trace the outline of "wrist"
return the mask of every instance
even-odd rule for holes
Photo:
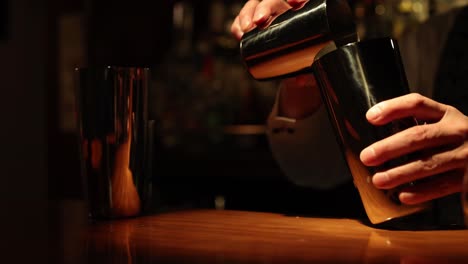
[[[286,79],[281,82],[278,103],[278,115],[289,118],[302,119],[315,113],[320,107],[322,103],[318,87],[313,76],[311,75],[302,75],[297,77]]]

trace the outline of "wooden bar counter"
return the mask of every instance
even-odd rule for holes
[[[88,225],[86,229],[86,263],[305,263],[468,263],[468,230],[416,231],[393,231],[374,228],[353,219],[318,218],[257,212],[201,209],[199,210],[184,210],[157,214],[129,219],[96,222]]]

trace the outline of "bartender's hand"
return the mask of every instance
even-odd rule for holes
[[[231,31],[234,36],[239,40],[240,40],[243,34],[247,32],[256,27],[265,27],[275,18],[286,11],[292,8],[298,8],[302,6],[302,5],[309,0],[262,0],[264,1],[256,0],[248,0],[244,6],[236,17],[231,27]]]
[[[304,118],[315,112],[321,106],[321,101],[318,88],[312,73],[283,80],[280,85],[281,89],[278,100],[278,113],[280,116],[298,119]],[[292,8],[299,8],[308,0],[265,0],[261,1],[257,0],[248,0],[244,6],[236,17],[231,27],[232,33],[239,41],[244,33],[249,31],[256,27],[267,27],[272,20],[286,11]]]
[[[414,185],[403,189],[399,195],[401,202],[408,204],[415,204],[427,201],[461,191],[463,174],[468,171],[468,117],[452,106],[439,103],[430,99],[414,93],[378,103],[367,112],[366,117],[369,122],[374,125],[382,125],[403,117],[414,117],[419,120],[427,121],[427,124],[420,125],[406,129],[387,138],[377,142],[366,148],[360,154],[361,161],[368,166],[376,166],[399,156],[415,152],[422,155],[407,163],[375,174],[372,180],[375,186],[382,189],[387,189],[424,178],[425,180]]]

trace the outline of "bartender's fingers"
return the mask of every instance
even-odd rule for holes
[[[240,28],[243,32],[247,32],[248,31],[254,27],[253,18],[254,14],[255,14],[257,6],[261,3],[257,0],[250,0],[246,2],[246,3],[239,13],[238,18],[239,16],[239,22]]]
[[[272,21],[272,19],[283,13],[292,7],[286,1],[280,0],[263,0],[256,6],[255,11],[252,18],[253,23],[257,26],[263,26],[268,25],[268,23]]]
[[[444,174],[438,175],[426,181],[418,182],[413,186],[405,188],[399,193],[399,198],[402,203],[409,204],[416,204],[421,203],[449,195],[455,193],[462,191],[462,186],[463,170],[456,170]]]
[[[256,6],[261,2],[257,0],[250,0],[249,2],[248,0],[239,13],[236,17],[232,25],[231,26],[231,33],[238,39],[242,38],[243,33],[253,28],[254,26],[253,21],[252,23],[252,18],[254,14]]]
[[[426,151],[429,149],[447,146],[458,146],[464,142],[466,135],[462,130],[458,130],[454,127],[456,124],[450,127],[444,122],[442,122],[431,124],[414,126],[379,141],[365,148],[360,154],[360,158],[363,163],[368,166],[377,166],[383,163],[398,157],[418,151]]]
[[[310,0],[287,0],[287,2],[294,8],[292,9],[297,9],[301,8],[304,4],[308,2]]]
[[[464,170],[468,162],[466,153],[468,149],[468,142],[449,151],[443,151],[425,156],[393,168],[383,171],[378,172],[373,176],[372,181],[377,188],[384,189],[390,189],[406,183],[412,182],[424,178],[429,179],[429,177],[455,170]]]
[[[238,40],[242,37],[244,33],[249,31],[257,26],[261,26],[267,24],[275,17],[281,14],[292,7],[286,2],[282,0],[266,0],[262,1],[254,0],[248,0],[244,6],[241,10],[231,26],[231,32]]]
[[[236,16],[236,17],[233,22],[231,26],[231,32],[234,37],[239,40],[240,40],[243,34],[243,32],[240,27],[239,16]]]
[[[366,117],[369,122],[375,125],[382,125],[390,122],[394,120],[406,117],[414,117],[421,120],[440,120],[445,114],[449,106],[442,104],[416,93],[414,93],[381,102],[375,105],[366,112]]]
[[[426,110],[426,117],[430,116],[434,117],[443,113],[443,117],[438,122],[431,124],[419,125],[409,128],[377,142],[364,149],[360,154],[360,158],[363,163],[368,166],[374,166],[379,165],[389,160],[417,151],[427,152],[428,149],[441,147],[445,148],[449,147],[453,148],[465,144],[468,139],[468,117],[464,115],[452,106],[442,106],[434,101],[430,100],[425,102],[434,102],[433,108],[422,106],[421,108]],[[418,118],[424,115],[420,108],[414,108],[413,111]],[[466,159],[468,158],[467,147],[459,154]],[[445,108],[444,112],[437,107]],[[383,112],[387,109],[385,105]]]

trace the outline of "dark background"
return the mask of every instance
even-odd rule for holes
[[[0,3],[0,41],[4,41],[5,40],[7,36],[8,22],[8,10],[7,1],[5,0],[1,0]]]
[[[82,27],[87,40],[83,43],[85,54],[83,60],[88,65],[103,65],[114,64],[148,66],[164,69],[179,33],[172,29],[172,6],[179,1],[159,0],[110,1],[60,0],[0,0],[0,73],[1,167],[0,200],[2,237],[0,244],[3,263],[55,263],[49,256],[49,248],[56,248],[58,242],[68,231],[61,221],[64,211],[60,207],[64,201],[84,199],[79,173],[78,152],[76,135],[73,131],[61,129],[60,117],[63,113],[60,107],[59,60],[59,38],[58,31],[60,18],[69,14],[79,14],[84,20]],[[295,186],[287,181],[272,158],[265,137],[261,135],[246,140],[243,136],[226,136],[221,141],[206,143],[194,153],[183,147],[171,149],[159,141],[157,147],[160,154],[155,162],[161,187],[160,203],[166,208],[213,207],[215,196],[224,196],[227,209],[266,211],[326,216],[362,217],[362,210],[357,193],[348,185],[326,193]],[[204,37],[211,36],[214,44],[210,58],[219,57],[229,60],[235,57],[237,50],[231,46],[222,45],[228,37],[228,32],[209,32],[209,6],[211,1],[193,1],[193,26],[190,38],[192,47],[197,46]],[[268,105],[260,110],[246,103],[247,116],[256,116],[249,120],[238,111],[229,120],[233,123],[261,124],[266,116]],[[367,12],[358,20],[364,23],[371,21],[370,25],[382,25],[381,29],[368,30],[377,34],[389,34],[385,18]],[[370,10],[383,1],[355,1]],[[340,202],[341,198],[347,199],[347,205]],[[236,1],[220,1],[227,5]],[[408,24],[413,21],[409,15]],[[191,136],[191,131],[187,131],[186,135]]]

